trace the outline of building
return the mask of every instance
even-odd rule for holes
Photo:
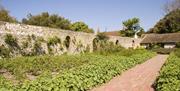
[[[180,42],[180,33],[169,33],[165,34],[148,34],[144,35],[143,39],[140,44],[142,44],[140,45],[146,48],[149,47],[154,44],[160,44],[165,48],[174,48],[178,42],[179,44]]]
[[[111,31],[107,32],[104,32],[105,35],[110,36],[120,36],[120,31]]]

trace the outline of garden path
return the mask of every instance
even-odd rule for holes
[[[130,69],[123,73],[119,76],[115,77],[109,82],[99,87],[92,89],[92,91],[154,91],[153,87],[153,83],[154,83],[156,79],[159,74],[159,72],[162,66],[165,62],[168,56],[169,55],[158,55],[154,57],[139,65],[135,66],[135,67]]]

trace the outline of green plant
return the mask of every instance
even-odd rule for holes
[[[168,59],[162,68],[160,72],[160,75],[156,81],[155,86],[156,91],[180,91],[180,56],[176,56],[178,55],[177,54],[179,55],[180,51],[178,50],[174,51],[176,52],[171,53]]]
[[[107,36],[106,36],[104,32],[102,33],[98,33],[96,36],[97,39],[100,40],[106,41],[110,38]]]
[[[28,48],[29,42],[27,41],[23,41],[22,44],[22,48]]]
[[[48,39],[47,44],[49,53],[52,54],[53,49],[51,47],[61,43],[61,39],[56,36],[52,38],[50,38]]]
[[[37,37],[37,41],[44,42],[45,42],[44,38],[42,37]]]
[[[169,54],[175,50],[174,48],[166,49],[168,48],[155,48],[157,49],[152,49],[152,51],[157,52],[159,54]]]
[[[33,48],[33,55],[38,55],[45,54],[42,47],[41,46],[41,42],[39,41],[35,41]]]
[[[177,44],[176,42],[176,47],[179,48],[180,48],[180,42],[178,42]]]
[[[0,69],[6,69],[14,75],[21,83],[17,85],[7,84],[3,84],[7,82],[4,78],[0,79],[0,86],[1,86],[5,89],[17,91],[18,90],[25,91],[29,90],[38,91],[49,91],[53,90],[62,91],[66,90],[75,91],[82,91],[89,90],[94,87],[98,85],[102,84],[108,81],[112,78],[120,74],[124,71],[134,66],[143,62],[154,55],[154,53],[144,50],[138,50],[137,53],[131,54],[133,55],[122,56],[123,53],[120,52],[115,54],[114,53],[110,54],[107,55],[109,56],[99,54],[91,53],[76,55],[72,55],[50,56],[47,55],[45,56],[23,57],[19,57],[10,59],[1,59],[0,62]],[[33,73],[33,74],[38,76],[36,80],[30,81],[26,81],[27,77],[23,75],[27,73]],[[55,72],[60,73],[53,77],[52,78],[51,72]],[[128,49],[127,52],[129,51]]]
[[[10,34],[6,34],[5,37],[5,43],[9,45],[9,46],[14,48],[14,47],[18,48],[19,47],[17,41],[17,39]]]
[[[51,38],[48,39],[47,45],[49,46],[53,46],[59,44],[57,43],[61,43],[60,37],[59,39],[56,35],[55,37]]]
[[[10,55],[10,50],[3,45],[1,45],[0,48],[0,57],[5,58],[9,57]]]
[[[88,53],[90,52],[90,45],[87,45],[85,51],[83,52]]]
[[[49,91],[54,89],[59,90],[78,91],[80,90],[83,91],[92,89],[95,86],[101,84],[108,81],[114,77],[115,76],[121,74],[122,71],[126,69],[130,68],[137,64],[141,63],[146,60],[149,56],[151,54],[142,54],[144,55],[140,54],[139,55],[135,55],[129,58],[123,57],[112,56],[112,57],[116,57],[116,59],[111,59],[107,57],[101,58],[103,57],[97,57],[99,58],[96,62],[94,61],[88,64],[86,64],[77,68],[68,70],[58,75],[53,79],[42,79],[33,81],[33,82],[26,85],[25,89],[45,90],[47,90]],[[131,59],[131,62],[127,62],[128,60],[130,61]]]

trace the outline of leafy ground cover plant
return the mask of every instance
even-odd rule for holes
[[[71,56],[73,55],[51,56],[29,57],[21,57],[17,58],[5,59],[0,60],[0,69],[6,69],[16,77],[20,80],[22,80],[20,84],[14,85],[2,76],[0,79],[3,79],[0,81],[2,81],[0,85],[3,90],[10,90],[31,91],[79,91],[79,90],[83,91],[88,90],[96,86],[106,82],[113,78],[113,77],[118,75],[122,73],[124,71],[138,64],[143,62],[154,55],[154,53],[144,50],[139,51],[139,53],[133,54],[128,54],[125,56],[121,54],[121,52],[115,54],[103,55],[91,53],[77,55]],[[26,79],[26,76],[23,75],[27,73],[34,73],[34,75],[38,75],[38,76],[35,80],[31,81],[23,80],[21,79]],[[54,71],[58,72],[58,74],[54,76],[50,75]],[[7,82],[7,84],[3,83]]]
[[[170,55],[167,61],[163,67],[162,68],[160,72],[160,75],[157,80],[155,84],[155,89],[158,91],[180,91],[180,58],[179,53],[180,55],[180,50],[178,49],[176,50],[172,53]]]

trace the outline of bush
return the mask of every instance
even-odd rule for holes
[[[22,44],[22,48],[28,48],[29,42],[27,41],[23,41]]]
[[[59,43],[60,44],[61,43],[61,39],[56,36],[52,38],[49,38],[47,44],[49,53],[52,54],[52,50],[54,50],[50,47],[53,46],[54,46],[58,44]]]
[[[170,49],[164,48],[158,48],[156,49],[152,49],[152,51],[157,52],[159,54],[169,54],[175,50],[174,48],[168,48]]]
[[[19,48],[17,41],[17,39],[10,34],[6,34],[5,37],[5,43],[9,45],[9,46],[14,48],[15,46],[15,48]]]
[[[119,45],[116,45],[112,42],[110,42],[106,41],[108,42],[102,41],[99,43],[99,48],[93,52],[99,53],[105,55],[106,55],[119,52],[123,50],[124,50],[126,49]]]
[[[39,41],[35,41],[33,48],[33,55],[41,55],[46,53],[44,52],[42,47],[41,46],[41,42]]]
[[[98,33],[96,36],[97,39],[100,40],[104,40],[105,41],[109,39],[109,37],[104,34],[106,33]]]
[[[175,55],[180,58],[180,47],[179,49],[175,49],[174,52]]]
[[[60,37],[59,39],[56,35],[55,37],[51,38],[48,39],[47,45],[49,46],[53,46],[59,43],[61,43]]]
[[[3,45],[1,46],[0,47],[0,57],[5,58],[9,57],[10,55],[10,50]]]
[[[176,42],[176,47],[179,48],[180,48],[180,42],[178,42],[177,44]]]

